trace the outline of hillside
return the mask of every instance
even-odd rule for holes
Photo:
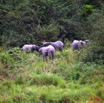
[[[102,103],[104,102],[104,0],[0,0],[0,103],[93,103],[97,102]],[[60,40],[64,43],[64,48],[63,52],[56,51],[54,60],[43,61],[42,56],[38,52],[34,52],[26,53],[21,50],[21,47],[26,44],[34,44],[40,47],[45,40],[47,42],[52,41],[52,42]],[[74,40],[85,40],[89,41],[87,46],[86,46],[79,51],[72,51],[71,44]]]
[[[93,63],[92,64],[88,63],[86,64],[82,62],[80,62],[80,57],[82,51],[83,53],[83,50],[79,52],[75,51],[74,52],[69,48],[64,48],[63,52],[61,54],[58,50],[55,54],[55,58],[53,61],[49,60],[46,62],[42,60],[42,58],[37,52],[33,53],[29,53],[27,54],[19,49],[20,48],[13,48],[7,51],[1,51],[0,54],[0,61],[1,59],[0,66],[0,103],[84,103],[88,103],[92,102],[99,101],[103,103],[104,95],[104,66],[100,66]],[[93,98],[99,98],[102,100],[97,100]]]

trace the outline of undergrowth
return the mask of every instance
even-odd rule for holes
[[[80,61],[80,57],[81,51],[80,52],[76,51],[73,52],[69,47],[69,49],[65,48],[61,54],[59,51],[56,51],[54,60],[43,61],[42,57],[36,52],[32,53],[26,53],[22,51],[18,48],[12,48],[8,50],[4,50],[0,52],[0,103],[86,103],[95,102],[90,100],[90,98],[96,98],[98,97],[102,99],[100,102],[103,103],[104,95],[104,82],[103,84],[104,78],[104,65],[98,65],[94,63],[85,63]]]

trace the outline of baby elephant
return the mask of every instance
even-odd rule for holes
[[[62,51],[62,50],[64,46],[63,42],[61,41],[57,41],[55,42],[47,42],[43,43],[42,47],[43,46],[46,46],[51,45],[56,49],[60,50],[58,51]]]
[[[84,42],[81,40],[74,40],[71,45],[73,50],[80,50],[82,46],[83,47],[84,46]]]
[[[54,58],[55,49],[52,45],[48,45],[50,46],[42,47],[40,48],[39,51],[42,55],[43,56],[43,60],[45,60],[46,59],[47,61],[46,55],[47,56],[49,56],[51,60]]]
[[[40,50],[39,49],[39,47],[33,44],[25,44],[22,48],[23,51],[28,52],[32,52]]]

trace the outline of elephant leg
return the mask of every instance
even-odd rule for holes
[[[47,60],[46,59],[47,53],[44,53],[43,56],[43,61]]]
[[[80,50],[80,46],[78,46],[78,50]]]
[[[54,54],[52,54],[52,59],[54,59]]]
[[[50,59],[53,60],[54,58],[54,54],[52,50],[49,54]]]
[[[43,55],[43,61],[47,60],[45,61],[47,61],[48,52],[45,52]]]

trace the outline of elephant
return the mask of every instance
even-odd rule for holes
[[[80,43],[82,43],[82,47],[87,47],[85,46],[89,45],[89,40],[85,40]]]
[[[73,50],[80,50],[85,44],[84,45],[85,42],[81,40],[74,40],[71,45]]]
[[[51,60],[54,59],[55,48],[51,45],[49,45],[45,47],[41,47],[39,50],[39,53],[42,54],[43,58],[43,62],[46,58],[47,61],[47,58],[45,57],[49,56]]]
[[[54,42],[44,42],[42,46],[44,47],[45,46],[51,45],[56,49],[60,51],[62,51],[62,50],[64,46],[63,42],[61,41],[56,41]]]
[[[22,50],[26,52],[32,52],[40,50],[39,49],[39,47],[33,44],[25,44],[24,46],[23,44]]]

